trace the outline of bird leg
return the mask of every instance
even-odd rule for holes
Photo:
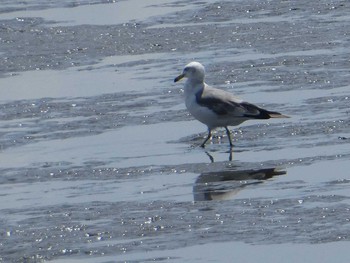
[[[205,147],[205,143],[211,138],[212,134],[211,133],[211,129],[208,128],[208,134],[206,138],[202,144],[201,145],[202,149],[203,148]]]
[[[233,146],[233,144],[231,138],[231,134],[228,128],[227,127],[226,125],[225,127],[228,138],[231,149]]]

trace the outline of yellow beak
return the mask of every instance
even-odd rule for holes
[[[186,75],[182,74],[178,76],[174,79],[174,82],[177,82],[182,79],[182,78]]]

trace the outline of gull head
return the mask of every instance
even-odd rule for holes
[[[205,69],[203,65],[201,63],[193,61],[188,64],[187,64],[183,70],[182,74],[181,74],[174,79],[174,82],[176,82],[180,80],[185,77],[192,81],[199,82],[203,82],[204,80],[205,73]]]

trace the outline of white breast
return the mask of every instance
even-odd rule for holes
[[[237,118],[232,115],[219,115],[210,109],[204,106],[198,105],[195,94],[203,88],[203,84],[201,85],[186,85],[192,83],[185,83],[185,103],[188,110],[194,118],[203,123],[212,129],[218,127],[235,126],[243,122],[245,119],[241,118]]]
[[[186,96],[185,103],[188,110],[194,118],[208,126],[208,127],[213,128],[221,126],[224,124],[222,119],[218,118],[218,115],[207,107],[201,106],[196,102],[196,98],[194,94],[193,94]]]

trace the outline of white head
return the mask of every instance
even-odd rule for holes
[[[195,62],[190,62],[190,63],[186,65],[183,71],[179,76],[174,79],[174,82],[176,82],[180,80],[185,77],[187,77],[189,80],[198,82],[202,82],[204,81],[205,73],[205,69],[203,65],[201,63],[197,62],[193,61]]]

